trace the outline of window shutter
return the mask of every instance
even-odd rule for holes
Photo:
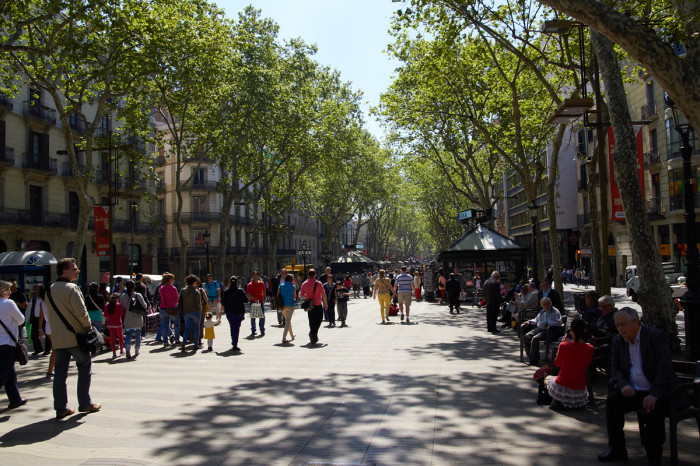
[[[40,137],[40,156],[42,159],[46,159],[47,163],[48,163],[49,151],[49,135],[47,134],[41,134]]]

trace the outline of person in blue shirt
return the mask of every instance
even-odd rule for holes
[[[283,333],[282,343],[285,344],[295,339],[291,326],[291,320],[294,312],[296,300],[296,295],[297,291],[294,285],[294,276],[291,274],[286,274],[284,281],[278,288],[278,293],[283,297],[283,306],[282,313],[283,311],[285,325]],[[291,336],[291,340],[287,340],[286,338],[288,334]]]
[[[204,283],[204,287],[207,293],[208,300],[210,309],[216,311],[217,321],[221,321],[221,310],[219,305],[220,301],[221,293],[221,287],[218,281],[214,280],[212,274],[208,273],[206,278],[206,282]]]

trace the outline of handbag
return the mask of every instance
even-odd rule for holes
[[[52,298],[51,291],[51,287],[47,287],[46,293],[53,308],[67,329],[71,332],[75,334],[78,346],[81,351],[92,353],[96,353],[101,339],[104,343],[104,340],[96,329],[95,329],[93,325],[87,333],[77,333],[64,317]]]
[[[284,306],[284,299],[281,294],[278,294],[275,300],[275,306],[277,310],[281,310]]]
[[[250,318],[263,318],[264,316],[263,311],[262,313],[262,308],[261,303],[257,302],[255,303],[251,303],[250,306]]]
[[[146,316],[148,313],[147,309],[142,306],[135,295],[130,298],[129,311],[144,316]]]
[[[306,311],[310,311],[313,306],[313,298],[315,294],[315,290],[318,284],[318,281],[316,281],[313,290],[311,299],[307,299],[302,303],[301,308]]]
[[[166,310],[166,314],[169,316],[173,317],[178,315],[177,306],[165,306],[164,309]],[[159,290],[160,297],[161,301],[161,303],[165,303],[164,296],[163,298],[162,291],[162,286]]]
[[[9,330],[5,324],[0,319],[0,324],[15,343],[15,356],[17,361],[21,365],[26,365],[29,359],[27,346],[23,340],[15,337]]]

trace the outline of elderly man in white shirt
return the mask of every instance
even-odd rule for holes
[[[527,328],[534,326],[535,328],[527,333],[524,337],[524,346],[529,358],[531,365],[540,365],[540,356],[539,345],[540,341],[546,338],[547,332],[551,332],[553,328],[562,326],[561,318],[561,314],[559,310],[552,306],[551,300],[545,297],[540,300],[542,309],[535,319],[523,324]]]

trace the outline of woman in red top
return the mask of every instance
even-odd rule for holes
[[[117,356],[116,350],[117,340],[119,341],[120,349],[120,354],[124,354],[124,340],[123,323],[122,321],[125,314],[125,310],[119,302],[120,295],[118,293],[114,293],[110,296],[109,303],[105,305],[104,312],[105,319],[110,336],[110,341],[113,352],[113,358],[114,360]]]
[[[585,372],[592,359],[594,347],[582,341],[585,331],[585,322],[579,318],[571,322],[571,340],[563,340],[559,346],[554,365],[561,368],[559,374],[556,379],[552,376],[547,377],[546,382],[548,391],[553,400],[550,405],[550,409],[577,408],[585,406],[588,400],[586,384]]]

